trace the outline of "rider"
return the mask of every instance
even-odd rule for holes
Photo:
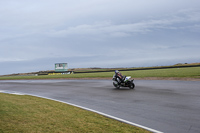
[[[124,76],[117,70],[115,70],[115,76],[118,82],[120,83],[124,81]]]

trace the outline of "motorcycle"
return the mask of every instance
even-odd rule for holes
[[[113,86],[117,88],[118,89],[121,87],[129,87],[130,89],[134,89],[135,87],[135,85],[133,81],[135,79],[131,80],[130,81],[131,77],[132,76],[128,76],[126,77],[125,75],[123,82],[120,83],[119,79],[116,78],[114,74],[112,81],[113,79]]]

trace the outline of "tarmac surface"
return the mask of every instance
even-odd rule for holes
[[[28,94],[40,96],[67,102],[102,112],[109,115],[119,118],[151,128],[162,132],[169,133],[200,133],[200,81],[181,81],[159,80],[139,80],[133,81],[136,85],[135,89],[124,88],[116,89],[112,86],[112,80],[7,80],[3,81],[0,81],[0,92],[7,93],[11,92]]]

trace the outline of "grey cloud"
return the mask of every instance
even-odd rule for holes
[[[153,0],[149,2],[145,0],[138,1],[134,0],[97,0],[93,1],[81,0],[76,1],[62,0],[44,0],[40,1],[22,0],[17,1],[12,0],[0,1],[0,63],[5,69],[9,66],[16,65],[15,70],[19,72],[40,70],[52,68],[50,66],[56,62],[69,62],[71,67],[104,67],[133,66],[163,64],[175,63],[181,61],[187,62],[198,61],[199,57],[200,43],[199,35],[200,19],[199,0],[178,0],[174,1],[164,0]],[[33,66],[30,64],[37,64],[37,66]]]
[[[157,29],[169,29],[173,30],[178,29],[186,29],[187,31],[188,25],[184,26],[182,24],[186,23],[190,23],[190,28],[194,28],[198,27],[192,23],[197,23],[197,25],[200,21],[200,10],[196,9],[198,10],[193,10],[189,11],[179,14],[179,12],[175,13],[171,16],[166,15],[165,18],[160,18],[162,19],[157,18],[139,22],[135,23],[115,24],[111,22],[104,22],[106,21],[96,23],[94,24],[89,24],[79,25],[72,27],[68,27],[67,29],[63,30],[51,31],[49,34],[53,36],[61,37],[65,37],[68,35],[80,35],[78,34],[87,35],[93,35],[91,36],[98,35],[109,35],[119,37],[119,36],[124,37],[129,36],[132,34],[144,34]],[[183,26],[178,26],[181,25],[182,25]]]

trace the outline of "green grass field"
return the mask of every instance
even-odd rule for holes
[[[168,78],[172,77],[179,78],[193,78],[195,79],[200,78],[200,67],[188,67],[186,68],[178,68],[162,69],[144,70],[125,71],[121,71],[122,74],[127,76],[131,76],[133,78],[140,78],[153,77]],[[88,73],[80,73],[74,74],[56,75],[51,75],[33,76],[6,76],[0,77],[0,80],[8,80],[27,79],[57,79],[76,78],[112,78],[114,71],[112,72],[106,72]]]
[[[24,95],[15,95],[0,93],[0,133],[14,133],[18,132],[23,133],[47,133],[45,132],[52,133],[86,133],[91,132],[100,133],[104,132],[105,133],[115,132],[126,133],[149,133],[149,131],[127,124],[111,119],[95,113],[78,108],[73,106],[58,102],[50,100],[35,97]]]
[[[108,118],[91,112],[62,103],[57,102],[40,98],[29,96],[19,96],[7,94],[0,93],[0,133],[13,132],[70,132],[127,132],[134,132],[139,133],[148,132],[148,131],[117,121]],[[200,67],[190,67],[186,68],[179,68],[161,69],[147,70],[125,71],[121,71],[122,74],[128,76],[132,76],[132,78],[140,78],[153,77],[168,78],[172,77],[179,78],[187,78],[200,79]],[[0,77],[0,80],[7,80],[30,79],[49,79],[88,78],[112,78],[114,71],[112,72],[86,73],[79,74],[59,75],[28,76],[7,76]]]

